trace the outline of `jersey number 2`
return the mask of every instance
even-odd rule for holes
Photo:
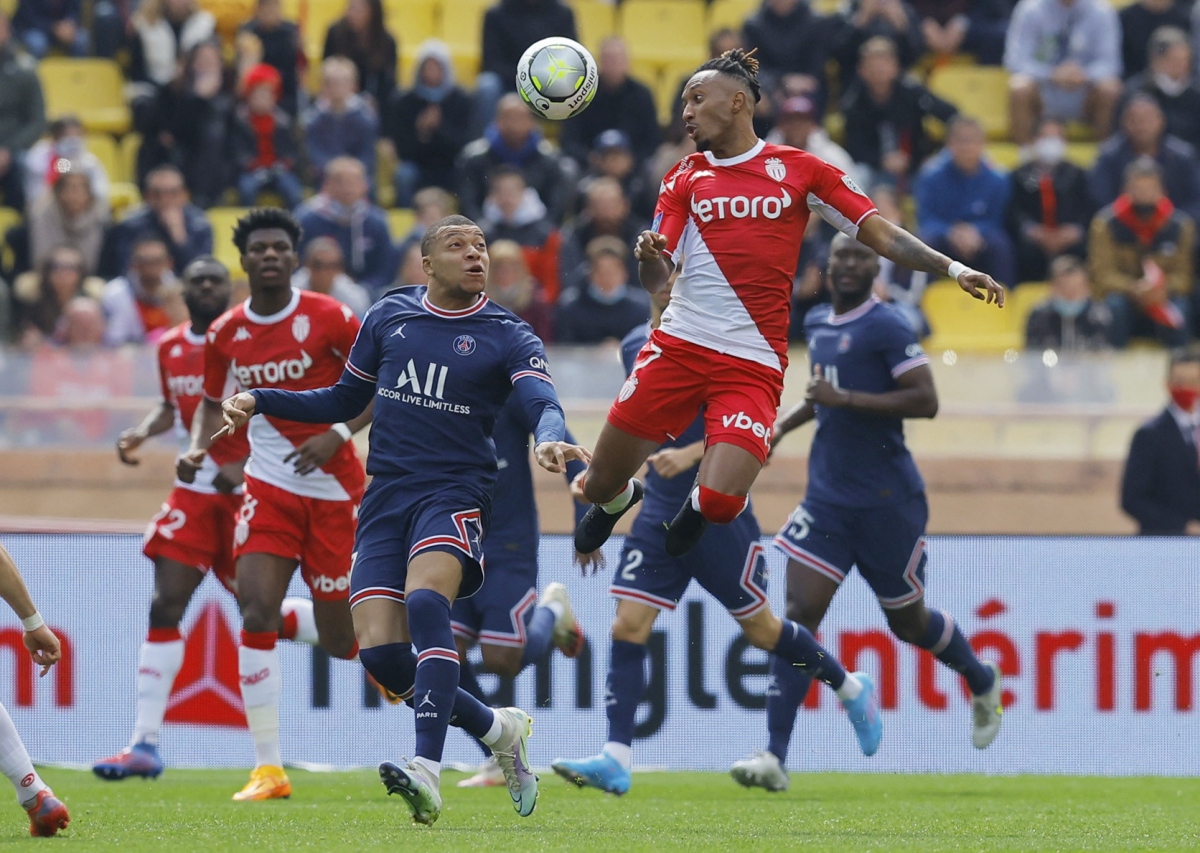
[[[631,549],[627,555],[625,565],[622,569],[620,575],[623,580],[632,582],[636,580],[634,572],[642,563],[644,559],[643,551],[637,549]]]

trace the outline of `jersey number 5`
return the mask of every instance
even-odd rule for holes
[[[789,520],[787,536],[792,539],[799,540],[804,540],[809,534],[812,522],[814,521],[813,517],[801,506],[795,510]]]

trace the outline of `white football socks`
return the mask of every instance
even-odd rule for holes
[[[288,639],[292,641],[314,646],[319,644],[319,638],[315,620],[312,601],[304,598],[285,598],[281,607],[281,614],[285,617],[289,614],[294,614],[296,619],[296,634]]]
[[[854,701],[861,693],[863,689],[863,684],[854,673],[848,672],[842,686],[836,689],[836,694],[842,701],[847,702]]]
[[[0,770],[8,779],[15,789],[18,801],[23,805],[34,799],[39,792],[48,788],[34,769],[30,757],[17,732],[14,724],[6,709],[0,704]]]
[[[173,684],[182,666],[185,648],[184,639],[165,642],[144,642],[141,647],[137,680],[137,712],[131,745],[144,742],[153,745],[157,744]]]
[[[631,765],[631,747],[630,745],[609,741],[603,747],[602,752],[615,760],[625,769],[630,769]]]
[[[238,652],[241,691],[248,725],[254,741],[257,767],[266,765],[281,767],[282,763],[279,736],[279,705],[282,688],[282,681],[279,658],[277,649],[264,650],[240,646]]]
[[[606,503],[598,504],[603,511],[609,514],[615,514],[624,510],[629,504],[633,497],[635,492],[633,479],[630,479],[623,490],[613,499]]]

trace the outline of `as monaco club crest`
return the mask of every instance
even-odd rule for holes
[[[786,176],[786,167],[779,158],[773,157],[767,160],[765,164],[766,171],[769,176],[778,182],[782,182]]]
[[[311,328],[310,318],[304,314],[300,314],[294,318],[292,326],[292,332],[294,337],[297,342],[303,342],[309,335]]]

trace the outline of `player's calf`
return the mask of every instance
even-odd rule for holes
[[[599,549],[609,538],[618,520],[643,499],[644,488],[641,482],[632,478],[620,493],[603,504],[592,504],[574,532],[576,551],[582,554],[589,554]],[[588,494],[585,481],[585,495]]]

